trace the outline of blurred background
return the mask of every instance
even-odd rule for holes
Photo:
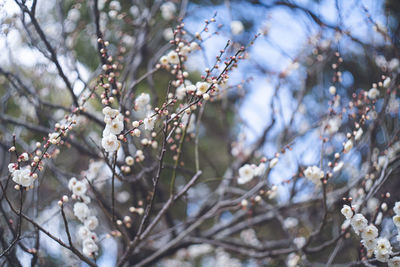
[[[191,82],[196,83],[205,72],[215,64],[215,58],[230,40],[232,44],[225,50],[232,55],[242,46],[247,46],[256,35],[260,34],[246,52],[246,57],[230,75],[229,82],[218,97],[203,109],[197,139],[194,134],[188,136],[188,145],[184,146],[177,181],[179,187],[194,174],[194,143],[199,142],[200,167],[203,172],[202,178],[174,208],[167,220],[183,221],[202,210],[203,204],[215,197],[215,192],[224,176],[237,177],[237,170],[227,174],[228,165],[239,160],[257,165],[262,157],[270,159],[280,153],[278,165],[268,173],[268,188],[277,187],[276,198],[265,200],[272,204],[303,203],[321,190],[301,175],[301,170],[310,165],[326,165],[342,147],[348,131],[352,133],[358,110],[348,105],[363,91],[367,91],[385,75],[396,77],[399,70],[400,2],[395,0],[377,0],[197,1],[111,1],[100,0],[98,4],[104,39],[110,42],[109,52],[120,64],[120,82],[130,84],[152,70],[162,56],[172,47],[169,42],[181,17],[189,39],[194,39],[196,32],[201,32],[200,50],[190,55],[186,64]],[[72,102],[64,82],[54,64],[43,40],[27,15],[23,16],[20,7],[12,0],[3,0],[0,5],[0,132],[2,182],[8,175],[7,165],[14,160],[8,151],[14,133],[20,151],[31,151],[37,141],[41,141],[71,109]],[[59,156],[47,162],[38,187],[26,196],[27,201],[38,204],[35,210],[26,210],[58,236],[63,236],[62,217],[53,215],[59,212],[57,201],[67,190],[66,185],[70,177],[95,176],[99,181],[99,191],[107,195],[111,173],[94,143],[100,144],[102,128],[92,117],[78,116],[78,123],[64,144],[54,151]],[[55,50],[59,61],[76,95],[87,94],[101,72],[93,13],[90,6],[94,1],[65,0],[45,1],[38,0],[35,15],[49,43]],[[330,190],[342,187],[361,175],[369,173],[370,163],[388,152],[387,148],[398,140],[399,128],[399,98],[395,91],[387,93],[383,90],[379,93],[386,98],[376,101],[376,118],[383,107],[386,111],[379,119],[378,125],[366,123],[369,133],[352,152],[344,155],[342,171],[334,176],[328,186]],[[287,256],[260,260],[228,254],[224,251],[214,250],[189,259],[173,253],[158,264],[162,266],[242,266],[289,266]],[[153,106],[161,104],[167,94],[168,82],[175,77],[165,70],[157,70],[138,84],[133,91],[135,96],[143,92],[150,93]],[[149,182],[137,182],[127,185],[117,182],[117,202],[121,215],[128,213],[128,208],[145,199]],[[55,246],[53,241],[41,235],[40,266],[67,266],[78,264],[65,250]],[[105,225],[99,232],[102,248],[98,262],[99,266],[114,266],[119,249],[119,242],[105,237],[109,228]],[[318,207],[304,207],[304,214],[286,212],[285,217],[298,217],[295,236],[309,233],[318,223]],[[254,226],[258,234],[270,240],[279,239],[286,234],[276,230],[276,221]],[[350,240],[344,245],[337,264],[357,259],[358,240]],[[87,112],[102,121],[101,102],[96,97],[87,102]],[[161,179],[161,187],[168,188],[174,160],[173,153],[167,155],[167,167]],[[150,155],[147,160],[136,166],[127,177],[135,177],[142,170],[152,165],[156,151],[144,151]],[[382,191],[396,192],[400,185],[394,171]],[[224,210],[214,222],[229,222],[234,216],[234,212]],[[308,262],[324,262],[329,250],[309,256]],[[15,252],[25,267],[29,265],[31,256],[17,248]],[[162,228],[156,231],[153,242],[162,244]],[[227,194],[242,194],[249,186],[239,186]],[[344,218],[336,216],[331,223],[332,228],[339,227]],[[208,31],[204,33],[205,20],[217,20],[207,26]],[[167,198],[160,189],[159,204]],[[328,141],[322,148],[321,136],[327,137]],[[6,229],[5,219],[0,219],[2,230]],[[132,153],[141,145],[133,142]],[[233,238],[246,239],[246,232]],[[337,89],[333,97],[330,91],[332,85]],[[262,212],[254,208],[249,216]],[[28,234],[24,243],[33,242]],[[348,192],[350,196],[356,197],[358,192]],[[3,216],[8,209],[2,205]],[[29,8],[33,1],[25,1]],[[343,203],[337,202],[338,211]],[[325,236],[334,235],[328,231]]]

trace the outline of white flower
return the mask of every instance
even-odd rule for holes
[[[190,46],[184,45],[186,46],[183,46],[180,50],[180,54],[185,56],[191,52]]]
[[[351,220],[351,224],[353,228],[353,229],[357,234],[365,228],[367,227],[368,222],[367,220],[362,214],[358,213],[353,216]]]
[[[375,254],[375,258],[379,261],[382,262],[386,262],[388,261],[390,256],[388,255],[390,254],[386,254],[376,253],[374,250]]]
[[[347,229],[350,225],[351,221],[351,219],[347,219],[342,223],[341,228],[343,230]]]
[[[87,218],[89,214],[89,210],[88,206],[84,203],[80,202],[76,202],[78,203],[75,203],[73,208],[74,214],[80,221],[84,222],[86,218]]]
[[[375,88],[371,88],[368,92],[368,96],[370,99],[374,99],[379,96],[380,92]]]
[[[351,219],[352,215],[353,217],[353,212],[351,207],[347,205],[343,205],[343,209],[342,207],[341,212],[345,217],[347,219]]]
[[[293,217],[290,217],[286,218],[283,222],[283,227],[287,229],[293,228],[297,226],[298,224],[298,219]]]
[[[160,59],[160,63],[163,65],[167,65],[169,62],[167,57],[166,56],[162,56]]]
[[[98,247],[94,240],[92,238],[88,238],[83,241],[83,253],[88,256],[91,257],[92,255],[98,251]]]
[[[149,116],[143,120],[145,128],[145,130],[150,130],[151,132],[154,128],[155,121],[155,117],[151,117],[151,115]]]
[[[124,116],[122,114],[118,113],[117,116],[112,120],[114,121],[123,122],[124,120]]]
[[[271,169],[275,167],[277,164],[279,160],[279,159],[275,157],[275,158],[272,159],[269,164],[269,168],[271,168]]]
[[[393,217],[393,221],[396,227],[399,228],[400,228],[400,215],[396,215]]]
[[[72,187],[72,191],[74,195],[79,196],[81,196],[85,194],[87,190],[86,184],[85,183],[81,181],[77,181]]]
[[[8,164],[8,169],[10,173],[12,173],[16,170],[17,164],[13,163],[9,163],[11,164]]]
[[[119,1],[113,0],[115,1],[111,1],[109,5],[110,9],[119,11],[120,9],[121,11],[121,3],[120,5]]]
[[[68,185],[68,187],[70,191],[72,191],[75,184],[76,184],[77,180],[75,177],[73,177],[69,180]]]
[[[286,260],[286,265],[289,267],[294,267],[298,266],[298,262],[300,261],[300,256],[293,252],[289,254]]]
[[[135,154],[135,158],[136,157],[140,160],[138,161],[143,161],[145,157],[142,150],[137,150]]]
[[[275,198],[277,196],[278,192],[278,188],[275,184],[274,186],[272,186],[270,190],[267,191],[268,195],[268,198],[271,199]]]
[[[359,128],[355,135],[355,139],[356,141],[360,140],[361,136],[362,136],[363,132],[362,128]]]
[[[32,174],[31,176],[31,171],[30,166],[28,166],[19,170],[15,170],[12,174],[12,178],[14,182],[22,186],[27,187],[31,186],[32,185],[34,180]]]
[[[254,175],[257,176],[259,176],[263,175],[266,169],[266,164],[264,163],[260,163],[259,166],[256,167],[254,171]]]
[[[400,267],[400,257],[398,256],[391,258],[388,263],[388,266],[391,267]]]
[[[128,166],[132,166],[134,163],[134,158],[132,156],[128,156],[125,158],[125,162]]]
[[[168,41],[173,39],[174,36],[173,31],[171,28],[166,28],[165,30],[164,28],[163,35],[164,39]]]
[[[389,77],[388,77],[384,80],[383,85],[383,87],[386,88],[388,88],[391,82],[391,78]]]
[[[174,51],[170,51],[167,55],[168,62],[171,64],[179,64],[179,55]]]
[[[324,177],[324,173],[319,167],[315,166],[309,166],[304,172],[305,177],[309,179],[314,183],[319,185],[320,179]]]
[[[166,2],[160,6],[161,14],[163,18],[163,19],[168,20],[172,20],[176,11],[176,9],[175,5],[171,2]]]
[[[20,155],[20,156],[22,160],[22,161],[26,161],[30,158],[29,157],[28,153],[25,152]]]
[[[340,117],[339,116],[335,116],[324,122],[323,127],[323,128],[328,134],[332,134],[336,133],[339,129],[342,121]]]
[[[247,164],[246,164],[240,168],[239,169],[239,175],[238,182],[239,184],[243,184],[248,182],[253,179],[254,175],[254,169],[251,165]]]
[[[361,242],[365,248],[367,248],[369,250],[374,250],[376,246],[376,239],[364,239],[362,240],[361,241]]]
[[[206,82],[197,82],[196,84],[197,92],[201,94],[202,94],[206,93],[210,86],[210,84]]]
[[[344,165],[345,164],[341,161],[339,162],[338,162],[336,166],[333,168],[333,172],[337,172],[341,170]]]
[[[191,41],[190,46],[191,51],[194,51],[200,48],[198,44],[199,43],[194,42],[192,42]]]
[[[102,136],[105,137],[113,134],[111,132],[110,130],[110,127],[108,127],[106,126],[102,133]]]
[[[336,93],[336,87],[334,86],[330,86],[329,88],[329,92],[331,95],[335,95]]]
[[[109,132],[110,133],[116,135],[120,133],[124,128],[124,126],[123,122],[116,119],[115,119],[109,124],[107,124],[105,130],[106,128]],[[105,132],[106,134],[107,132],[106,130],[104,133],[103,131],[103,137]]]
[[[175,94],[178,99],[181,100],[186,96],[186,89],[185,85],[181,84],[183,85],[181,85],[176,89],[176,93]]]
[[[377,242],[375,250],[375,255],[379,254],[384,255],[388,255],[392,254],[392,248],[390,243],[388,239],[384,238],[380,238],[376,240],[378,241]]]
[[[373,240],[377,238],[378,234],[378,230],[375,226],[371,224],[364,229],[363,228],[362,235],[361,235],[364,240]]]
[[[87,195],[81,195],[80,197],[83,202],[83,203],[88,204],[91,202],[90,196],[89,198]]]
[[[301,248],[306,244],[306,238],[301,236],[299,237],[294,238],[293,242],[296,246],[296,247],[300,249]]]
[[[372,214],[376,211],[379,205],[379,200],[376,198],[373,197],[369,199],[367,203],[367,210]],[[371,179],[367,180],[370,181],[371,181]]]
[[[110,134],[108,135],[103,137],[102,140],[102,145],[106,152],[112,153],[112,152],[116,151],[119,147],[119,141],[118,141],[116,136],[112,134]]]
[[[144,109],[150,102],[150,95],[146,93],[141,93],[135,100],[135,105],[138,110]]]
[[[88,237],[89,239],[92,233],[86,226],[80,226],[78,230],[77,236],[78,234],[78,239],[83,240],[87,239]]]
[[[352,140],[348,140],[344,145],[343,153],[344,151],[344,153],[348,153],[353,147],[353,144]]]
[[[80,13],[78,9],[74,8],[73,8],[69,10],[67,17],[67,19],[72,21],[74,22],[78,21],[80,17]]]
[[[400,202],[396,202],[394,208],[393,206],[393,211],[396,215],[400,215]]]
[[[188,93],[192,93],[196,91],[197,89],[195,85],[191,84],[192,85],[188,85],[186,86],[186,90]]]
[[[235,21],[232,21],[230,25],[232,34],[234,35],[238,35],[242,33],[244,31],[244,27],[241,21],[237,20],[233,20]]]
[[[98,221],[97,217],[93,216],[89,216],[84,222],[85,227],[86,227],[90,230],[92,231],[95,230],[98,225]]]
[[[119,113],[119,111],[108,106],[106,106],[102,111],[104,115],[109,117],[112,118],[116,117]]]
[[[376,225],[380,225],[382,221],[383,217],[383,213],[381,212],[380,211],[376,217],[375,223]]]
[[[54,144],[58,144],[61,138],[60,137],[59,138],[60,134],[56,132],[52,133],[51,133],[47,136],[49,136],[49,139],[50,143]]]

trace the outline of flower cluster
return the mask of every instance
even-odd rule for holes
[[[313,182],[314,184],[319,185],[320,183],[320,179],[324,177],[324,171],[322,171],[319,167],[315,166],[308,166],[304,172],[305,177]]]
[[[263,175],[266,169],[266,164],[263,162],[261,162],[258,166],[254,164],[246,164],[239,168],[239,176],[237,180],[238,184],[243,184],[247,183],[253,179],[254,177]]]
[[[19,169],[15,169],[18,165],[14,163],[10,163],[8,166],[9,171],[12,175],[12,180],[19,185],[25,187],[29,188],[33,187],[33,183],[36,178],[37,178],[37,174],[35,174],[31,173],[31,168],[29,165]]]
[[[361,243],[365,248],[367,252],[367,256],[370,257],[375,256],[376,260],[383,262],[387,262],[389,266],[397,266],[400,262],[400,257],[395,257],[389,258],[393,254],[391,242],[387,238],[383,237],[379,237],[379,231],[377,227],[372,223],[368,224],[368,220],[360,213],[355,214],[352,208],[348,205],[344,205],[340,212],[346,217],[345,225],[351,224],[352,228],[357,235],[361,235]],[[400,216],[397,214],[400,214],[400,202],[396,202],[396,204],[393,209],[396,214],[393,218],[395,224],[399,229],[400,225]]]
[[[103,109],[103,114],[105,115],[104,120],[106,124],[106,126],[103,132],[103,137],[101,143],[106,152],[112,153],[118,150],[120,144],[116,135],[118,135],[124,128],[123,119],[124,119],[123,115],[117,110],[111,108],[108,106]]]
[[[87,204],[91,201],[90,197],[86,195],[87,189],[87,183],[84,181],[80,181],[73,177],[69,180],[68,187],[71,192],[72,190],[72,198],[77,200],[73,207],[74,214],[83,225],[80,226],[77,233],[79,239],[82,243],[82,250],[85,255],[93,258],[99,249],[96,242],[98,239],[96,233],[93,232],[97,227],[99,223],[97,217],[91,214],[90,210]]]

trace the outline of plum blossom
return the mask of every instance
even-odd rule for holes
[[[77,182],[77,179],[74,177],[73,177],[69,180],[68,185],[68,187],[70,191],[72,191],[74,186]]]
[[[106,152],[112,153],[116,151],[119,147],[119,142],[116,136],[112,134],[111,134],[104,136],[102,139],[102,145]]]
[[[141,93],[135,100],[135,106],[137,110],[141,110],[145,109],[150,102],[150,95],[146,93]]]
[[[90,230],[92,231],[96,229],[98,225],[98,221],[97,217],[93,216],[89,216],[84,222],[85,227],[86,227]]]
[[[389,257],[392,253],[392,247],[388,239],[384,238],[381,238],[377,239],[377,241],[376,246],[374,252],[374,253],[377,260],[383,262],[387,262],[389,258]]]
[[[17,170],[15,170],[12,174],[12,180],[16,183],[22,186],[27,187],[31,186],[33,184],[34,180],[33,176],[31,175],[31,171],[30,166],[28,166],[21,169]]]
[[[358,213],[359,214],[355,214],[351,219],[351,224],[353,228],[353,229],[357,234],[365,228],[367,227],[368,222],[367,220],[362,214]]]
[[[238,35],[242,33],[244,31],[244,27],[242,22],[238,20],[233,20],[235,21],[232,21],[230,25],[232,34],[234,35]]]
[[[175,65],[179,64],[179,57],[178,53],[174,51],[170,51],[167,55],[168,62]]]
[[[353,212],[351,207],[347,205],[343,205],[343,209],[342,207],[341,212],[345,217],[347,219],[351,219],[352,215],[353,217]]]
[[[76,202],[78,203],[75,203],[73,208],[74,214],[80,221],[84,222],[86,218],[87,218],[89,214],[89,210],[88,206],[84,203],[80,202]]]
[[[353,143],[352,140],[348,140],[344,145],[343,151],[344,153],[348,153],[353,147]]]
[[[197,93],[201,95],[205,93],[206,93],[210,86],[210,84],[206,82],[198,82],[196,83]]]
[[[378,229],[372,224],[368,226],[362,231],[362,235],[361,235],[364,240],[372,240],[377,238],[379,233],[378,234]]]
[[[79,196],[81,196],[85,194],[87,190],[86,184],[85,183],[81,181],[77,181],[72,187],[72,191],[74,195]]]
[[[86,240],[85,239],[90,237],[92,233],[86,226],[80,226],[77,233],[78,239],[82,240]]]
[[[279,159],[275,157],[276,158],[271,159],[270,163],[269,164],[269,168],[271,168],[271,169],[275,167],[277,164],[279,160]]]
[[[400,267],[400,256],[398,256],[391,258],[388,262],[388,266],[391,267]]]
[[[238,184],[244,184],[252,180],[254,176],[254,169],[251,165],[247,164],[246,164],[240,168],[239,169],[239,173]]]
[[[379,96],[380,92],[375,88],[371,88],[368,92],[367,94],[370,99],[375,99]]]
[[[359,128],[355,135],[354,139],[357,141],[361,139],[363,132],[362,128]]]
[[[98,247],[94,240],[91,238],[86,238],[83,242],[83,253],[88,256],[91,257],[97,252],[99,248]]]
[[[155,123],[156,119],[155,115],[154,117],[153,114],[154,113],[149,113],[147,117],[143,120],[145,128],[145,130],[150,130],[151,132],[154,128]]]
[[[175,7],[174,3],[168,1],[168,2],[163,3],[160,7],[162,18],[166,20],[172,20],[174,18],[174,14],[176,11],[176,5]]]
[[[260,163],[259,166],[256,167],[254,171],[254,175],[257,176],[259,176],[263,175],[266,169],[266,164],[264,163]]]
[[[304,174],[306,178],[311,180],[314,183],[319,185],[320,179],[324,177],[324,173],[319,167],[315,166],[309,166],[304,172]]]

